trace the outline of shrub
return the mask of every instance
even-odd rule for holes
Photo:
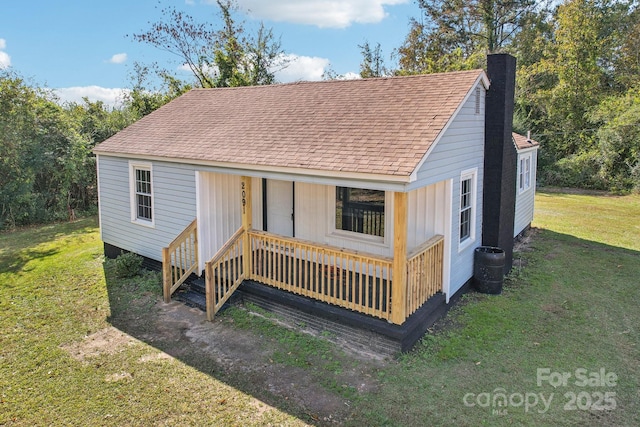
[[[123,278],[129,278],[137,276],[139,274],[143,261],[143,257],[131,252],[126,253],[122,252],[115,260],[115,272],[118,277]]]
[[[600,173],[601,167],[600,160],[597,152],[593,151],[582,152],[559,160],[553,164],[540,170],[539,181],[545,185],[601,190],[607,190],[610,184]]]

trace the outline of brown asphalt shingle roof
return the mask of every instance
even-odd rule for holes
[[[512,135],[514,143],[519,150],[533,147],[539,145],[539,142],[529,138],[529,139],[525,136],[513,132]]]
[[[172,159],[187,163],[191,160],[219,165],[229,164],[253,167],[301,168],[333,172],[349,172],[403,176],[411,174],[477,81],[484,75],[482,69],[441,74],[357,80],[310,82],[236,88],[192,90],[145,117],[97,146],[95,153]]]

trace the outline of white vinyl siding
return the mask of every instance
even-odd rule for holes
[[[131,205],[131,221],[137,224],[154,227],[153,198],[153,176],[151,163],[129,162],[130,173],[129,177]]]
[[[130,165],[128,159],[99,155],[98,160],[100,197],[99,195],[99,205],[102,239],[105,243],[160,261],[162,258],[161,249],[166,246],[196,217],[195,180],[195,172],[192,166],[158,162],[143,162],[151,165],[152,173],[153,211],[154,228],[141,226],[137,223],[131,221],[131,206]]]
[[[484,135],[486,90],[480,86],[481,104],[480,114],[476,114],[476,105],[475,88],[463,106],[439,140],[417,173],[417,180],[410,185],[410,190],[440,182],[451,181],[451,192],[450,199],[452,203],[448,210],[450,216],[451,232],[446,246],[450,262],[450,270],[451,274],[449,283],[444,285],[447,296],[451,296],[473,276],[474,250],[480,243],[480,238],[476,238],[461,246],[459,242],[460,216],[460,180],[462,171],[476,170],[476,178],[475,207],[473,217],[475,230],[480,230],[482,226],[482,205],[483,189],[481,184],[484,178]]]
[[[537,148],[529,149],[525,152],[518,152],[518,181],[516,184],[516,200],[514,224],[514,237],[519,235],[524,229],[530,225],[533,220],[534,214],[535,189],[536,183],[537,155]],[[525,156],[530,158],[530,188],[525,191],[520,191],[520,179],[523,161],[522,160]]]

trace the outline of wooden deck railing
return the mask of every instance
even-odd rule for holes
[[[392,305],[393,258],[385,257],[357,252],[254,230],[246,231],[242,226],[205,266],[207,317],[210,321],[245,279],[251,279],[273,287],[390,321]],[[438,235],[427,241],[407,257],[407,284],[405,318],[412,314],[433,295],[442,290],[443,254],[444,238]],[[197,228],[194,220],[163,252],[163,286],[165,302],[169,302],[172,294],[198,266],[197,239]]]
[[[286,291],[306,296],[335,305],[388,320],[391,312],[391,289],[392,259],[378,256],[343,250],[333,247],[275,235],[251,229],[249,233],[253,260],[249,278]]]
[[[162,249],[163,275],[163,291],[164,301],[168,304],[171,300],[171,296],[175,291],[186,279],[190,274],[196,271],[198,263],[197,222],[195,219],[190,225],[185,228],[167,247]]]
[[[213,257],[210,261],[206,262],[205,267],[206,299],[206,310],[208,320],[213,320],[213,317],[230,297],[246,277],[242,261],[245,230],[241,227]]]
[[[437,234],[407,256],[407,304],[406,315],[407,317],[413,313],[432,296],[438,292],[442,292],[443,279],[442,275],[443,271],[443,259],[444,237]]]

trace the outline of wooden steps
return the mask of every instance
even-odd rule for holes
[[[187,306],[197,308],[203,311],[206,311],[205,284],[204,278],[192,275],[184,282],[175,294],[176,299],[186,304]]]

